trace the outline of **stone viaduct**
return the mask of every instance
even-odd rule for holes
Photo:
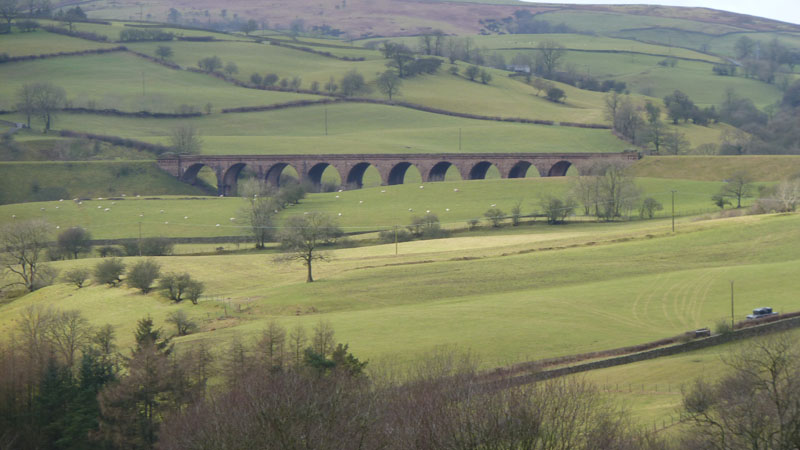
[[[364,172],[371,166],[378,170],[383,185],[402,184],[407,170],[413,165],[418,169],[424,182],[442,181],[451,165],[457,169],[464,180],[483,179],[491,166],[496,166],[502,178],[523,178],[531,167],[535,167],[540,176],[564,176],[572,164],[579,170],[594,161],[616,161],[631,162],[638,159],[638,153],[632,150],[620,153],[458,153],[436,154],[344,154],[254,155],[182,155],[158,159],[158,165],[165,171],[187,183],[194,183],[200,170],[205,166],[211,168],[216,175],[219,195],[235,195],[237,180],[242,170],[247,167],[272,185],[278,185],[281,173],[289,166],[293,167],[301,178],[316,185],[320,184],[323,172],[330,166],[337,170],[343,185],[352,188],[362,188]]]

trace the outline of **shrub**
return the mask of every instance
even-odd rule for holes
[[[401,242],[406,242],[412,240],[413,236],[411,234],[407,229],[403,228],[399,228],[395,229],[385,230],[379,232],[379,240],[386,243]]]
[[[161,237],[147,237],[149,238],[144,238],[140,241],[128,241],[123,244],[126,256],[140,256],[140,244],[141,246],[141,256],[164,256],[172,254],[175,245],[167,238]]]
[[[175,325],[177,329],[177,336],[184,336],[189,334],[197,328],[197,324],[189,318],[183,310],[178,310],[170,313],[166,321]]]
[[[553,102],[559,103],[564,101],[566,97],[566,93],[560,89],[555,87],[551,87],[551,88],[547,90],[547,99]]]
[[[107,257],[116,257],[123,256],[125,253],[123,249],[116,246],[108,245],[97,248],[97,251],[100,257],[104,258]],[[138,245],[137,247],[137,255],[138,253]]]
[[[65,256],[77,259],[80,253],[86,253],[90,252],[92,248],[91,239],[91,234],[85,229],[81,227],[72,227],[62,232],[58,235],[57,242],[58,248]]]
[[[83,287],[90,276],[90,271],[85,268],[75,268],[65,273],[64,277],[65,281],[75,285],[79,289]]]
[[[652,219],[657,211],[663,210],[663,205],[652,197],[649,197],[644,200],[640,209],[640,218],[648,218]]]
[[[727,319],[719,319],[715,325],[715,333],[722,335],[727,335],[733,332],[733,327],[731,322]]]
[[[484,213],[484,216],[492,223],[492,227],[497,228],[501,226],[501,223],[505,216],[504,212],[498,208],[491,208]]]
[[[414,237],[425,239],[432,239],[442,237],[446,235],[446,231],[441,229],[440,222],[437,215],[429,213],[422,217],[413,217],[412,222],[407,228],[409,233]]]
[[[51,285],[55,282],[59,274],[58,270],[48,265],[40,265],[36,273],[36,278],[33,284],[33,290],[37,290]]]
[[[203,283],[192,279],[188,273],[177,274],[175,273],[167,273],[159,280],[159,288],[165,291],[168,297],[175,302],[180,302],[185,299],[183,297],[185,294],[195,305],[204,291],[204,287]]]
[[[469,219],[467,222],[468,228],[469,230],[473,230],[478,227],[479,223],[480,223],[480,219],[474,218],[473,219]]]
[[[128,271],[126,279],[126,283],[131,287],[138,289],[144,294],[149,292],[154,281],[157,279],[160,274],[160,265],[156,262],[148,259],[135,263]]]
[[[125,265],[121,259],[114,257],[102,261],[95,265],[93,273],[93,277],[96,282],[102,284],[107,284],[113,287],[118,285],[121,281],[121,277],[125,270]]]

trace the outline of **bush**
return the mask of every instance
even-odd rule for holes
[[[407,229],[403,228],[397,228],[399,229],[384,230],[379,232],[379,240],[386,243],[403,242],[412,241],[413,237]]]
[[[153,283],[160,276],[160,266],[157,262],[150,260],[144,260],[136,263],[128,270],[126,282],[129,286],[140,290],[144,294],[149,292]]]
[[[90,271],[85,268],[75,268],[65,273],[64,277],[65,281],[75,285],[79,289],[83,287],[90,276]]]
[[[551,87],[551,88],[547,90],[547,99],[553,102],[559,103],[564,101],[566,97],[566,93],[560,89],[555,87]]]
[[[98,263],[94,268],[93,277],[96,282],[102,284],[107,284],[112,287],[117,286],[121,281],[121,277],[125,270],[125,265],[121,259],[114,257],[115,258],[106,259]]]
[[[86,229],[79,227],[72,227],[62,232],[58,235],[57,242],[58,248],[65,256],[77,259],[80,253],[86,253],[90,252],[92,248],[91,239],[91,235]]]
[[[497,228],[501,226],[501,223],[505,216],[504,212],[498,208],[491,208],[484,213],[484,216],[492,223],[492,227]]]
[[[175,273],[168,273],[163,276],[159,282],[159,288],[165,291],[168,297],[175,302],[180,302],[185,299],[183,297],[185,294],[189,300],[195,305],[204,291],[205,286],[202,282],[192,279],[188,273],[177,274]]]
[[[480,222],[480,219],[474,218],[473,219],[469,219],[467,222],[468,228],[469,230],[473,230],[477,228]]]
[[[433,239],[443,237],[447,235],[446,231],[441,229],[439,218],[435,214],[429,213],[422,217],[412,217],[412,223],[407,228],[409,233],[414,237],[425,239]]]
[[[640,217],[652,219],[657,211],[663,210],[663,205],[652,197],[649,197],[644,200],[640,209]]]
[[[715,327],[715,333],[722,335],[727,335],[733,332],[733,327],[731,321],[727,319],[721,319],[716,322]]]
[[[100,257],[104,258],[107,257],[117,257],[125,255],[125,251],[117,246],[107,245],[98,248],[97,251]],[[138,245],[137,247],[137,256],[138,254]]]
[[[175,325],[177,329],[177,336],[184,336],[189,334],[197,328],[197,324],[189,318],[183,310],[178,310],[170,313],[166,321]]]
[[[141,256],[164,256],[172,254],[175,245],[167,238],[161,237],[149,237],[141,239]],[[140,256],[140,241],[128,241],[123,244],[126,256]]]

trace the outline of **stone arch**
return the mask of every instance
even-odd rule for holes
[[[493,165],[490,161],[482,161],[475,164],[471,169],[469,173],[469,179],[472,180],[485,179],[488,171]]]
[[[388,180],[388,184],[391,185],[403,184],[405,176],[407,171],[413,164],[409,162],[399,162],[393,166],[389,174]]]
[[[340,174],[338,169],[329,163],[325,162],[320,162],[311,167],[305,176],[313,185],[317,190],[322,184],[322,178],[324,173],[329,167],[333,167],[339,175],[339,184],[341,184],[342,180],[341,174]]]
[[[552,165],[548,172],[548,176],[552,177],[555,176],[566,176],[567,172],[572,165],[571,161],[563,160]]]
[[[225,172],[222,178],[222,184],[219,188],[220,193],[225,196],[236,195],[237,193],[237,183],[239,175],[247,164],[245,163],[236,163],[228,168]]]
[[[195,163],[188,167],[184,172],[180,178],[181,181],[186,182],[191,184],[195,184],[197,180],[197,176],[200,171],[203,167],[207,167],[207,165],[203,163]]]
[[[509,171],[508,178],[524,178],[532,165],[532,163],[527,161],[520,161],[515,163]]]
[[[269,167],[265,174],[265,181],[270,185],[275,187],[279,187],[280,183],[280,177],[285,168],[290,167],[295,167],[288,163],[279,162],[281,163],[276,163]]]
[[[352,187],[361,189],[363,186],[363,179],[366,172],[371,166],[371,164],[367,162],[361,162],[354,165],[349,171],[347,175],[345,183],[348,188]]]
[[[432,167],[424,181],[431,182],[444,181],[447,173],[450,168],[454,166],[454,164],[448,161],[442,161],[437,163]]]

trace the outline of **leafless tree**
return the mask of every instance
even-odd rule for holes
[[[80,350],[90,342],[94,332],[87,319],[77,310],[68,310],[66,311],[54,312],[49,320],[46,332],[47,338],[52,344],[54,349],[60,354],[66,366],[72,368],[75,364],[76,356]]]
[[[307,282],[313,282],[312,265],[314,261],[327,261],[331,258],[325,253],[320,251],[320,247],[334,243],[342,234],[334,219],[327,214],[313,212],[306,215],[290,217],[280,235],[279,239],[286,252],[275,260],[280,261],[300,260],[307,268]]]
[[[40,287],[39,280],[40,271],[46,266],[41,261],[43,253],[47,248],[50,236],[50,225],[42,220],[32,220],[28,221],[14,221],[4,226],[0,230],[0,261],[6,272],[13,274],[18,280],[10,285],[23,285],[30,293]]]
[[[784,334],[756,340],[740,351],[723,359],[730,370],[717,382],[698,381],[684,392],[683,407],[686,418],[695,425],[688,440],[693,448],[731,449],[738,448],[765,449],[795,449],[800,447],[800,349],[792,336]]]
[[[183,125],[173,129],[170,138],[171,145],[177,153],[190,154],[196,154],[200,152],[203,144],[203,141],[197,129],[190,125]]]
[[[723,196],[736,199],[737,208],[741,208],[741,202],[743,198],[751,197],[753,189],[753,177],[746,171],[740,170],[735,172],[726,180],[720,192]]]
[[[537,56],[537,63],[543,68],[544,74],[548,78],[552,76],[554,72],[558,69],[561,59],[566,55],[566,51],[562,45],[555,41],[551,40],[546,40],[538,44],[537,49],[539,52]]]

